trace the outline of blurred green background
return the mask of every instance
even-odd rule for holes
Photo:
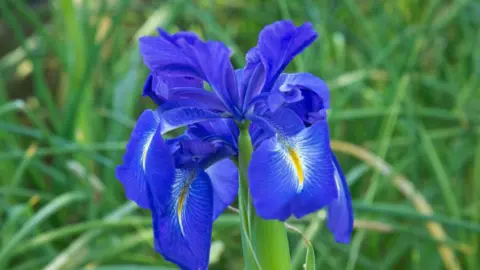
[[[243,66],[245,52],[256,44],[258,34],[264,25],[289,17],[297,24],[311,20],[320,38],[288,67],[288,71],[308,71],[326,80],[331,90],[332,108],[329,117],[333,147],[348,178],[354,202],[356,225],[352,245],[336,245],[324,224],[324,211],[301,220],[289,220],[311,241],[315,251],[317,269],[480,269],[480,1],[405,0],[393,1],[361,0],[237,1],[69,0],[44,1],[0,0],[0,269],[141,269],[173,269],[153,251],[150,215],[126,200],[121,186],[114,176],[114,167],[120,163],[134,121],[143,109],[155,107],[149,99],[141,97],[142,86],[147,74],[138,52],[137,37],[155,34],[156,27],[164,27],[170,31],[191,30],[208,39],[221,40],[232,48],[235,68]],[[227,212],[215,223],[211,256],[211,269],[243,269],[238,221],[234,212]],[[305,261],[305,247],[300,234],[292,232],[290,238],[294,269],[301,269]]]

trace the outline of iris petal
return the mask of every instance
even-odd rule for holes
[[[203,84],[202,80],[191,76],[162,76],[161,78],[153,73],[150,73],[145,83],[143,95],[151,97],[153,101],[159,105],[162,105],[164,101],[168,98],[169,89],[177,87],[190,87],[201,88]],[[179,32],[172,35],[171,36],[162,29],[158,29],[159,35],[163,37],[167,41],[172,44],[175,45],[180,49],[184,43],[193,45],[194,41],[200,38],[194,33],[188,32]]]
[[[204,42],[193,34],[185,38],[185,32],[180,40],[175,40],[175,35],[171,36],[167,32],[160,30],[161,35],[157,37],[143,37],[139,39],[140,52],[146,65],[157,75],[161,77],[191,77],[203,80],[209,83],[214,91],[230,111],[234,113],[238,113],[236,108],[239,100],[236,80],[233,68],[230,62],[230,51],[225,45],[220,42],[212,41]]]
[[[239,87],[240,95],[243,100],[243,109],[246,110],[246,109],[253,97],[254,97],[262,91],[263,86],[265,82],[265,68],[262,63],[259,54],[258,45],[248,51],[246,55],[246,65],[243,71],[241,81],[241,86]],[[237,75],[237,80],[239,79]]]
[[[200,140],[185,139],[179,141],[176,146],[176,151],[172,154],[175,161],[175,168],[189,168],[202,167],[207,164],[209,164],[211,160],[217,151],[215,145],[209,142]]]
[[[274,112],[284,105],[285,101],[285,99],[284,95],[280,92],[272,92],[274,93],[269,93],[267,100],[268,108],[273,112]]]
[[[213,190],[213,219],[215,220],[227,207],[233,203],[237,195],[238,191],[238,170],[236,166],[231,159],[224,159],[217,162],[205,170],[209,176],[212,182]]]
[[[177,45],[177,47],[182,48],[182,45],[186,43],[187,44],[193,45],[196,41],[200,39],[196,33],[192,32],[184,31],[180,31],[176,33],[171,35],[163,29],[161,28],[157,28],[158,34],[165,39],[172,43]]]
[[[221,101],[217,97],[214,93],[201,88],[187,87],[177,87],[172,89],[171,87],[169,95],[169,100],[190,99],[194,100],[205,105],[209,108],[213,110],[221,111],[225,111],[227,110]]]
[[[336,241],[340,243],[349,243],[354,223],[352,206],[350,193],[348,187],[347,183],[344,176],[339,164],[334,154],[332,152],[332,157],[333,163],[335,167],[335,181],[337,186],[338,192],[338,197],[333,202],[328,205],[327,218],[328,227],[333,234]]]
[[[306,89],[310,90],[317,94],[321,101],[322,109],[330,109],[330,95],[328,87],[325,82],[321,79],[312,74],[308,73],[282,73],[279,77],[275,84],[272,88],[271,92],[286,92],[290,90],[295,88],[303,90]]]
[[[288,156],[276,138],[272,138],[263,142],[253,153],[248,171],[249,179],[249,188],[252,198],[253,204],[258,215],[265,219],[278,219],[285,216],[282,212],[283,208],[296,196],[298,187],[297,175],[292,163],[288,161]]]
[[[202,80],[193,77],[185,76],[180,76],[174,77],[166,76],[160,77],[151,72],[148,77],[144,85],[143,92],[143,96],[149,96],[157,105],[161,105],[167,100],[174,98],[176,95],[172,92],[171,88],[191,88],[199,90],[203,92],[208,92],[201,88],[203,84]],[[213,93],[209,93],[213,96],[209,100],[216,102],[220,102]]]
[[[289,20],[284,21],[279,21],[265,27],[260,33],[258,44],[247,53],[242,83],[242,87],[240,87],[240,92],[244,105],[244,110],[246,110],[252,99],[263,91],[269,91],[279,75],[293,59],[297,55],[312,43],[316,39],[317,35],[309,22],[297,27]]]
[[[235,154],[238,150],[237,139],[239,135],[239,131],[237,126],[235,122],[231,119],[215,119],[213,120],[209,120],[194,124],[189,126],[186,132],[190,137],[215,143],[224,143],[230,146]]]
[[[258,53],[265,69],[266,77],[263,89],[268,90],[273,84],[277,78],[285,68],[293,59],[298,54],[311,44],[316,39],[317,34],[312,27],[311,23],[306,23],[297,27],[291,22],[291,21],[288,20],[284,21],[279,21],[265,27],[261,32],[259,36],[258,47]]]
[[[302,167],[304,175],[304,184],[301,193],[293,200],[291,209],[293,214],[298,218],[318,210],[330,203],[333,199],[337,198],[337,188],[334,179],[334,169],[331,160],[331,151],[329,141],[328,125],[326,121],[322,121],[310,127],[305,129],[295,137],[296,141],[293,146],[302,160]]]
[[[279,108],[275,113],[267,112],[260,116],[258,115],[247,115],[247,118],[251,120],[256,125],[263,129],[265,133],[265,136],[271,136],[278,133],[282,136],[292,136],[298,133],[303,129],[304,125],[302,121],[297,114],[296,114],[291,110],[287,108]]]
[[[292,74],[281,74],[268,94],[269,107],[272,108],[272,104],[271,100],[277,101],[273,105],[276,107],[284,106],[289,108],[299,115],[303,121],[309,124],[313,124],[326,118],[325,110],[330,108],[330,96],[328,87],[323,80],[309,73],[294,73]],[[289,92],[291,96],[289,101],[284,95]],[[299,99],[298,97],[299,93],[303,98]],[[283,98],[281,99],[277,98],[280,94]]]
[[[123,164],[116,168],[116,176],[120,181],[123,184],[127,198],[135,202],[142,208],[149,208],[146,191],[145,180],[146,174],[149,169],[148,165],[151,165],[147,161],[156,159],[155,151],[151,151],[156,131],[160,122],[158,114],[151,110],[145,110],[139,118],[131,134],[130,140],[126,148],[126,152],[123,158]],[[166,146],[165,146],[166,155],[170,155]],[[160,164],[152,164],[153,167]]]
[[[250,133],[253,149],[254,149],[258,148],[262,142],[271,137],[272,137],[272,134],[268,134],[262,127],[262,125],[257,124],[254,122],[252,122],[249,127],[249,135]]]
[[[150,148],[146,162],[145,178],[144,179],[148,205],[152,211],[152,205],[155,205],[155,211],[160,214],[164,213],[168,208],[168,203],[171,197],[171,189],[173,185],[175,176],[175,167],[170,150],[170,146],[164,140],[160,128],[157,128],[150,144]],[[152,197],[151,194],[155,194],[155,197]]]
[[[156,193],[151,190],[151,209],[153,222],[154,240],[155,249],[166,259],[176,264],[183,269],[207,269],[208,264],[213,218],[213,192],[211,183],[207,174],[201,170],[178,170],[177,168],[172,187],[169,200],[165,211],[158,211],[155,201]],[[152,179],[154,181],[149,181],[149,186],[157,186],[157,188],[165,188],[162,182]]]
[[[254,206],[260,216],[266,219],[276,219],[285,220],[292,213],[298,218],[318,210],[325,206],[337,197],[337,190],[334,179],[334,169],[331,160],[331,153],[329,142],[328,126],[326,122],[321,122],[303,130],[295,136],[283,138],[278,136],[264,141],[253,153],[249,169],[250,189]]]
[[[220,115],[209,110],[204,109],[196,107],[177,107],[179,108],[174,108],[162,112],[161,117],[162,117],[161,126],[162,133],[165,133],[180,127],[208,120],[216,119],[221,117]]]
[[[143,89],[143,96],[149,96],[157,105],[161,105],[164,101],[165,99],[161,94],[157,94],[156,90],[158,82],[156,76],[151,73],[150,73],[147,78],[144,84]]]

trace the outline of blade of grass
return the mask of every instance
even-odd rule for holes
[[[23,101],[18,99],[16,100],[14,100],[0,106],[0,117],[3,113],[4,114],[11,112],[20,111],[24,109],[25,105]]]
[[[420,213],[427,215],[432,215],[434,212],[432,208],[421,193],[417,191],[413,184],[408,179],[401,175],[394,173],[391,166],[387,164],[384,160],[364,149],[355,145],[347,143],[335,141],[331,141],[331,145],[333,150],[349,154],[357,158],[362,160],[379,171],[381,174],[388,176],[393,176],[393,184],[400,192],[410,200]],[[448,269],[462,269],[455,254],[448,246],[442,245],[438,245],[437,248],[442,259],[445,265]],[[436,222],[427,222],[426,226],[432,236],[441,241],[448,239],[448,238],[444,230],[440,224]]]
[[[122,141],[123,142],[112,142],[98,143],[94,143],[87,145],[80,145],[74,144],[58,146],[54,147],[42,148],[37,148],[36,156],[40,157],[64,154],[68,154],[78,152],[84,152],[107,151],[121,151],[125,150],[126,142]],[[16,159],[23,157],[24,152],[19,150],[13,151],[0,153],[0,160]]]
[[[441,215],[433,213],[429,215],[423,214],[405,207],[392,204],[384,204],[377,203],[373,205],[360,201],[354,201],[353,208],[357,211],[365,211],[378,214],[384,216],[396,216],[403,219],[412,220],[417,220],[427,222],[431,221],[439,223],[457,230],[468,230],[474,233],[480,233],[480,225],[473,222],[459,219],[453,219],[449,216]]]
[[[19,185],[21,180],[30,162],[34,157],[36,152],[37,146],[36,144],[31,144],[27,150],[26,150],[23,158],[16,170],[14,175],[10,183],[9,187],[10,189],[14,189],[18,187]],[[12,199],[9,195],[7,198],[6,196],[6,200]]]
[[[105,249],[90,254],[86,260],[87,264],[97,264],[101,262],[107,262],[112,259],[125,252],[146,242],[153,242],[153,232],[151,228],[143,229],[131,234],[126,235],[121,239],[120,244],[116,245],[109,249]],[[159,264],[165,264],[164,260],[159,260]]]
[[[395,99],[394,99],[388,116],[386,116],[382,126],[383,126],[381,135],[379,139],[380,143],[379,150],[379,156],[383,159],[387,154],[400,110],[402,101],[406,94],[409,83],[409,76],[405,74],[400,81]],[[361,245],[366,235],[366,231],[361,231],[355,235],[352,241],[352,247],[350,253],[350,258],[347,265],[347,270],[353,270],[360,251]],[[377,193],[381,183],[378,171],[376,171],[373,176],[365,196],[365,202],[372,203]]]
[[[106,220],[98,220],[88,221],[77,224],[68,225],[66,226],[57,228],[51,231],[43,232],[35,237],[18,246],[13,252],[13,254],[22,253],[50,242],[60,239],[68,237],[75,234],[94,229],[108,229],[123,228],[135,226],[142,226],[146,225],[151,226],[152,221],[150,217],[130,217],[120,220],[116,221]]]
[[[85,195],[78,192],[72,193],[67,193],[60,196],[56,198],[37,212],[31,219],[27,221],[24,225],[2,248],[0,252],[0,269],[4,268],[7,265],[9,257],[10,257],[15,246],[19,244],[32,230],[36,229],[39,224],[44,221],[62,208],[65,207],[71,203],[80,201],[85,199]]]
[[[480,136],[477,136],[477,146],[474,166],[474,170],[473,185],[474,185],[472,198],[478,198],[473,202],[475,206],[473,213],[475,212],[474,219],[479,225],[480,223],[480,167]],[[479,254],[480,250],[480,239],[477,237],[472,237],[472,239],[474,250],[474,254]],[[474,260],[476,256],[472,256],[469,261],[475,261],[471,265],[473,267],[479,264],[477,260]]]
[[[0,187],[0,194],[5,197],[9,196],[13,196],[24,197],[30,198],[34,196],[38,196],[39,199],[47,201],[51,200],[55,197],[53,194],[45,192],[40,192],[36,190],[27,189],[23,188],[18,188],[12,189],[8,187]]]
[[[454,217],[459,218],[460,216],[460,209],[457,201],[455,195],[455,190],[451,184],[450,185],[451,180],[442,164],[437,152],[432,142],[428,136],[423,125],[419,125],[418,128],[424,150],[428,157],[433,170],[436,176],[436,180],[437,180],[440,187],[446,203],[447,208]]]
[[[103,228],[99,229],[92,230],[83,234],[74,241],[65,249],[56,256],[48,265],[43,268],[45,270],[53,270],[62,269],[72,258],[77,256],[80,257],[78,254],[85,250],[87,243],[101,234],[105,230]],[[128,202],[121,207],[116,210],[105,217],[104,220],[113,222],[118,221],[132,212],[138,207],[132,202]]]

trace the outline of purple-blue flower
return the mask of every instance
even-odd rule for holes
[[[238,123],[248,122],[254,150],[248,172],[250,194],[257,215],[265,219],[285,220],[292,215],[299,218],[328,206],[328,225],[337,242],[349,242],[353,224],[353,215],[348,187],[340,167],[330,147],[326,110],[330,108],[329,91],[324,81],[309,73],[282,73],[293,58],[311,44],[318,36],[309,22],[297,27],[290,21],[280,21],[264,27],[259,36],[258,44],[247,53],[245,68],[234,70],[230,62],[230,50],[219,41],[202,41],[195,33],[181,32],[172,35],[161,29],[158,36],[140,38],[140,52],[150,72],[144,86],[143,94],[150,97],[159,107],[155,111],[147,110],[140,117],[132,134],[121,166],[117,167],[116,175],[124,186],[127,198],[152,211],[155,248],[164,258],[177,264],[183,269],[207,269],[213,221],[234,201],[238,191],[238,172],[233,160],[238,156]],[[164,134],[180,127],[186,127],[184,134],[173,139],[164,139]],[[205,82],[209,89],[204,88]]]

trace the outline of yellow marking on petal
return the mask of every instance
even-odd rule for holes
[[[180,227],[182,234],[184,234],[183,228],[182,215],[183,208],[185,200],[186,194],[188,187],[188,185],[185,185],[182,189],[182,190],[180,194],[177,206],[177,216],[179,221]]]
[[[180,193],[177,206],[177,216],[179,223],[182,235],[184,235],[183,222],[182,216],[183,212],[185,201],[189,187],[193,180],[195,179],[196,175],[194,172],[191,177],[187,180]]]
[[[288,148],[289,155],[294,165],[297,175],[300,186],[303,186],[304,178],[303,170],[301,165],[301,161],[299,156],[295,150],[293,148],[289,147]]]

